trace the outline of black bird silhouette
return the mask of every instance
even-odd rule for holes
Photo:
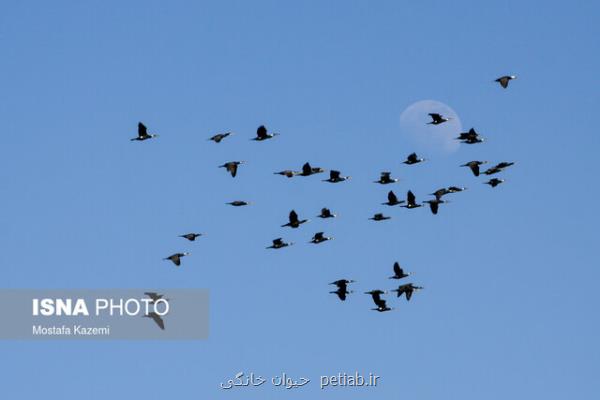
[[[450,120],[450,118],[446,118],[441,115],[442,114],[434,113],[430,113],[428,114],[431,118],[433,120],[427,123],[429,124],[438,125],[448,121]]]
[[[153,311],[149,313],[143,316],[149,318],[150,318],[159,326],[161,330],[164,330],[165,328],[164,322],[161,316],[156,313],[156,312]]]
[[[386,301],[382,299],[381,298],[381,294],[383,294],[388,293],[381,290],[371,290],[373,291],[365,292],[365,294],[370,294],[377,308],[371,309],[373,310],[381,312],[388,311],[392,310],[390,309],[392,308],[387,307]]]
[[[388,184],[398,182],[398,179],[391,178],[391,172],[384,171],[386,172],[381,172],[381,175],[378,181],[374,181],[374,183],[384,184]]]
[[[467,163],[460,166],[463,167],[469,167],[471,170],[474,176],[476,176],[476,177],[480,175],[480,166],[484,164],[488,163],[488,161],[471,161]]]
[[[516,76],[512,75],[513,76],[506,75],[496,79],[495,82],[498,82],[502,87],[506,89],[507,88],[510,81],[517,78]]]
[[[454,193],[461,192],[468,189],[465,187],[463,187],[451,186],[447,188],[447,189],[449,193]]]
[[[489,185],[494,188],[495,187],[504,182],[504,180],[503,179],[493,178],[486,182],[484,182],[484,183]]]
[[[274,172],[274,174],[280,175],[288,177],[286,178],[291,178],[300,173],[295,171],[289,170],[282,170],[284,171]]]
[[[330,283],[330,285],[334,285],[338,286],[336,291],[332,291],[329,293],[336,294],[341,301],[345,301],[346,299],[346,295],[349,294],[353,293],[352,291],[348,291],[347,289],[347,285],[354,282],[354,280],[341,279]]]
[[[277,238],[272,241],[272,245],[267,247],[267,249],[278,249],[290,246],[294,244],[293,242],[284,242],[282,238]]]
[[[322,208],[321,211],[320,215],[317,216],[320,218],[324,218],[322,219],[331,218],[335,218],[336,216],[336,214],[331,213],[331,211],[327,208]]]
[[[219,143],[224,139],[232,134],[232,132],[226,132],[224,133],[219,133],[215,135],[208,139],[209,140],[216,142],[214,143]]]
[[[203,235],[200,233],[188,233],[186,234],[180,235],[178,236],[186,239],[190,241],[194,241],[199,237]]]
[[[407,193],[407,198],[406,205],[402,205],[401,207],[402,207],[410,209],[421,207],[422,205],[416,203],[416,198],[414,194],[409,190]]]
[[[324,232],[316,232],[313,237],[309,243],[318,244],[329,240],[333,240],[335,238],[331,237],[328,237],[324,236]]]
[[[276,133],[269,133],[267,132],[267,128],[263,125],[262,125],[257,128],[256,135],[257,136],[251,140],[259,141],[263,141],[274,137],[280,134]]]
[[[289,214],[289,222],[283,225],[282,226],[282,227],[286,227],[297,228],[302,224],[309,221],[308,219],[299,220],[298,214],[293,209]]]
[[[391,279],[401,279],[409,276],[410,274],[411,273],[407,273],[403,270],[398,262],[395,262],[393,266],[394,275],[388,278]]]
[[[409,165],[417,164],[418,163],[423,162],[426,160],[422,158],[418,158],[416,153],[411,153],[403,163]]]
[[[502,169],[496,166],[488,168],[484,173],[486,175],[492,175],[497,173],[502,172]]]
[[[377,213],[373,215],[374,216],[369,218],[369,219],[375,221],[382,221],[391,219],[391,217],[387,216],[383,216],[385,215],[381,213]]]
[[[350,176],[341,176],[341,172],[336,170],[331,170],[330,173],[330,177],[327,179],[322,181],[333,183],[336,183],[344,181],[350,179]]]
[[[485,139],[480,136],[479,135],[474,129],[475,128],[471,128],[468,132],[463,132],[459,134],[461,135],[455,139],[460,140],[464,143],[471,144],[480,143],[484,141]]]
[[[235,200],[237,201],[234,201],[226,203],[227,204],[235,207],[246,206],[250,204],[250,203],[245,201],[239,200]]]
[[[238,167],[240,165],[245,163],[245,161],[231,161],[219,166],[221,168],[226,168],[226,170],[230,173],[232,177],[235,177],[237,173]]]
[[[173,262],[176,266],[180,266],[181,264],[181,259],[182,257],[190,255],[191,254],[186,252],[184,253],[176,253],[168,257],[164,258],[164,260],[169,260]]]
[[[381,204],[391,206],[399,205],[405,202],[403,201],[405,200],[399,200],[393,191],[389,191],[387,197],[388,201],[384,203]]]
[[[325,171],[323,168],[317,167],[312,167],[308,162],[303,165],[302,170],[298,175],[303,176],[309,176],[314,174],[321,173]]]
[[[445,201],[437,198],[433,200],[428,200],[424,201],[424,203],[428,203],[430,207],[432,213],[435,215],[438,213],[439,204],[447,203],[449,201]]]
[[[514,165],[514,162],[500,162],[493,168],[504,169],[513,165]]]
[[[406,299],[408,302],[411,298],[413,293],[416,291],[423,289],[423,287],[416,286],[411,283],[407,283],[409,284],[400,285],[397,289],[392,290],[397,293],[397,297],[401,297],[403,293],[404,294],[405,294]]]
[[[143,141],[149,139],[158,137],[160,135],[154,134],[150,134],[147,132],[147,128],[142,122],[138,122],[138,136],[129,140],[134,141]]]

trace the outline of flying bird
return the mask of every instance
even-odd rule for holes
[[[426,160],[422,158],[418,158],[416,153],[411,153],[403,163],[409,165],[417,164],[418,163],[423,162]]]
[[[472,128],[467,132],[462,132],[456,139],[468,144],[482,143],[485,139],[483,138],[476,132],[474,128]]]
[[[142,122],[138,122],[138,136],[129,140],[134,141],[143,141],[149,139],[158,137],[160,135],[154,134],[149,134],[147,130],[147,128]]]
[[[282,227],[286,227],[297,228],[302,224],[309,221],[310,220],[306,219],[300,220],[297,213],[293,209],[289,214],[289,222],[283,225],[282,226]]]
[[[227,204],[235,207],[246,206],[250,204],[251,203],[244,201],[240,200],[236,200],[231,202],[225,203]]]
[[[514,165],[514,162],[500,162],[494,167],[500,169],[504,169],[513,165]]]
[[[345,301],[347,295],[353,293],[352,291],[348,291],[347,289],[347,285],[354,282],[353,280],[341,279],[330,283],[330,285],[336,285],[338,290],[329,292],[332,294],[336,294],[341,301]]]
[[[498,82],[502,87],[506,89],[507,88],[510,81],[516,79],[517,77],[513,75],[512,76],[506,75],[496,79],[495,82]]]
[[[504,180],[503,179],[493,178],[486,182],[483,183],[489,185],[493,188],[504,182]]]
[[[321,211],[320,215],[317,216],[320,218],[326,219],[329,218],[335,218],[336,216],[336,214],[331,213],[330,209],[326,208],[322,208]]]
[[[164,260],[169,260],[173,262],[176,266],[180,266],[181,264],[181,259],[182,257],[190,255],[190,253],[186,253],[188,252],[184,253],[176,253],[168,257],[164,258]]]
[[[384,203],[381,204],[391,206],[399,205],[405,202],[403,201],[405,200],[399,200],[393,191],[389,191],[387,197],[388,201]]]
[[[256,135],[257,136],[251,140],[259,141],[263,141],[274,137],[280,135],[277,133],[269,133],[267,132],[267,128],[263,125],[262,125],[257,128]]]
[[[391,172],[390,172],[384,171],[386,172],[381,172],[381,176],[380,176],[379,180],[373,182],[375,183],[384,184],[388,184],[398,182],[398,179],[392,178],[391,177]]]
[[[238,167],[240,165],[245,163],[245,161],[231,161],[219,166],[221,168],[226,168],[226,170],[230,173],[232,177],[235,177],[237,173]]]
[[[309,243],[318,244],[329,240],[333,240],[335,238],[331,237],[328,237],[324,236],[324,232],[316,232],[313,237]]]
[[[488,168],[484,173],[486,175],[492,175],[497,173],[502,172],[502,169],[496,166]]]
[[[461,192],[467,190],[467,189],[468,188],[464,187],[451,186],[447,188],[447,189],[449,193],[454,193]]]
[[[376,308],[371,309],[373,310],[381,312],[388,311],[392,310],[392,309],[388,307],[385,300],[381,299],[381,294],[385,294],[386,292],[379,290],[373,290],[369,292],[365,292],[366,294],[370,294],[376,306]]]
[[[398,262],[395,262],[393,266],[394,275],[388,278],[391,279],[402,279],[409,276],[410,274],[411,273],[407,273],[403,270]]]
[[[164,322],[161,316],[156,313],[156,312],[153,311],[149,313],[143,316],[149,318],[150,318],[159,326],[161,330],[164,330],[165,328]]]
[[[186,239],[190,241],[194,241],[199,237],[203,235],[200,233],[188,233],[186,234],[180,235],[178,236]]]
[[[312,167],[307,161],[303,166],[301,172],[297,175],[304,176],[309,176],[314,174],[321,173],[325,171],[323,168],[317,167]]]
[[[381,213],[377,213],[368,219],[375,221],[382,221],[391,219],[391,217],[387,216],[383,216],[385,215]]]
[[[294,244],[293,242],[284,242],[282,238],[277,238],[272,241],[272,245],[267,247],[267,249],[278,249],[290,246]]]
[[[421,204],[417,204],[415,195],[409,190],[407,193],[407,198],[406,205],[405,205],[400,206],[408,209],[411,209],[421,207]]]
[[[442,114],[434,113],[429,113],[428,115],[431,117],[432,121],[428,122],[428,124],[437,125],[441,124],[450,120],[450,118],[446,118],[441,115]]]
[[[406,299],[408,302],[411,298],[413,293],[416,291],[423,289],[423,287],[416,286],[411,283],[407,283],[409,284],[400,285],[397,289],[392,290],[397,293],[397,297],[401,297],[403,293],[404,294],[405,294]]]
[[[286,178],[291,178],[300,173],[295,171],[289,170],[282,170],[284,171],[274,172],[274,174],[280,175],[288,177]]]
[[[330,173],[330,177],[327,179],[322,181],[333,183],[336,183],[344,181],[350,179],[350,176],[341,176],[341,172],[336,170],[331,170]]]
[[[216,142],[214,143],[219,143],[224,139],[232,134],[232,132],[226,132],[224,133],[219,133],[215,135],[208,139],[209,140]]]

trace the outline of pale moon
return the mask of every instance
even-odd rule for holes
[[[434,100],[421,100],[410,105],[400,114],[400,128],[403,135],[411,140],[418,146],[427,151],[434,151],[444,153],[450,153],[457,150],[460,143],[456,138],[462,130],[461,122],[456,112],[449,106],[441,102]],[[438,113],[451,120],[444,123],[437,125],[426,124],[431,120],[429,113]]]

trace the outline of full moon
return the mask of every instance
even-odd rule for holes
[[[400,114],[400,127],[402,134],[409,138],[418,146],[428,151],[433,151],[443,153],[451,153],[457,150],[459,146],[459,141],[455,139],[462,130],[461,122],[456,112],[449,106],[441,102],[434,100],[421,100],[410,105]],[[432,120],[428,113],[438,113],[451,120],[444,123],[437,125],[426,124]]]

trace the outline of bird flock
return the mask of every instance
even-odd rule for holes
[[[405,200],[400,200],[394,191],[390,190],[387,195],[387,201],[380,204],[392,207],[397,206],[409,209],[413,209],[428,205],[432,214],[437,215],[441,205],[450,202],[444,199],[446,195],[466,191],[466,187],[449,186],[437,190],[430,194],[433,198],[418,202],[415,195],[411,190],[407,191]],[[482,172],[481,167],[489,162],[484,160],[473,160],[459,166],[469,168],[474,176],[478,177],[482,174],[488,176],[498,174],[514,164],[514,162],[501,161]],[[306,177],[327,172],[324,168],[313,166],[307,161],[299,171],[288,169],[273,173],[290,179],[296,177]],[[393,310],[381,296],[389,292],[381,289],[374,289],[363,293],[370,295],[375,305],[374,311],[383,312]],[[342,278],[330,283],[338,288],[330,293],[335,295],[344,302],[352,292],[348,286],[356,281],[350,279]],[[478,134],[473,127],[454,139],[469,145],[482,143],[486,140]],[[424,288],[407,282],[391,290],[400,298],[403,294],[408,302],[411,298],[413,293]],[[282,228],[297,229],[310,220],[301,218],[295,210],[290,210],[286,224],[281,224]],[[145,141],[160,136],[153,133],[149,133],[147,127],[139,121],[137,137],[132,138],[131,141]],[[275,138],[280,133],[270,132],[262,125],[256,129],[256,135],[252,140],[260,142]],[[238,160],[227,162],[219,166],[234,178],[245,161]],[[350,176],[343,175],[341,171],[332,169],[329,173],[329,178],[321,180],[328,183],[340,183],[350,180]],[[389,279],[399,280],[408,278],[411,274],[404,271],[399,262],[393,264],[393,274]],[[398,179],[392,177],[392,172],[384,171],[374,183],[385,185],[397,183]],[[308,243],[317,245],[335,239],[322,232],[316,232]],[[280,237],[275,239],[265,248],[276,250],[291,246],[295,242],[287,242]],[[183,257],[190,255],[190,252],[178,252],[164,258],[179,268]],[[428,124],[436,126],[452,120],[438,113],[428,113],[431,120]],[[410,166],[427,161],[413,152],[401,163]],[[225,132],[216,134],[208,139],[217,145],[235,133]],[[508,88],[510,81],[517,78],[513,75],[506,75],[494,80],[504,89]],[[323,207],[317,217],[323,219],[336,218],[336,214],[332,213],[330,209]],[[368,219],[376,222],[389,220],[392,218],[379,211]],[[190,232],[178,236],[192,242],[205,234]],[[493,188],[503,183],[504,179],[493,177],[483,183]],[[236,200],[226,204],[236,207],[246,206],[251,203],[241,200]],[[164,324],[157,315],[147,315],[164,330]],[[152,292],[145,294],[154,299],[163,296]]]

